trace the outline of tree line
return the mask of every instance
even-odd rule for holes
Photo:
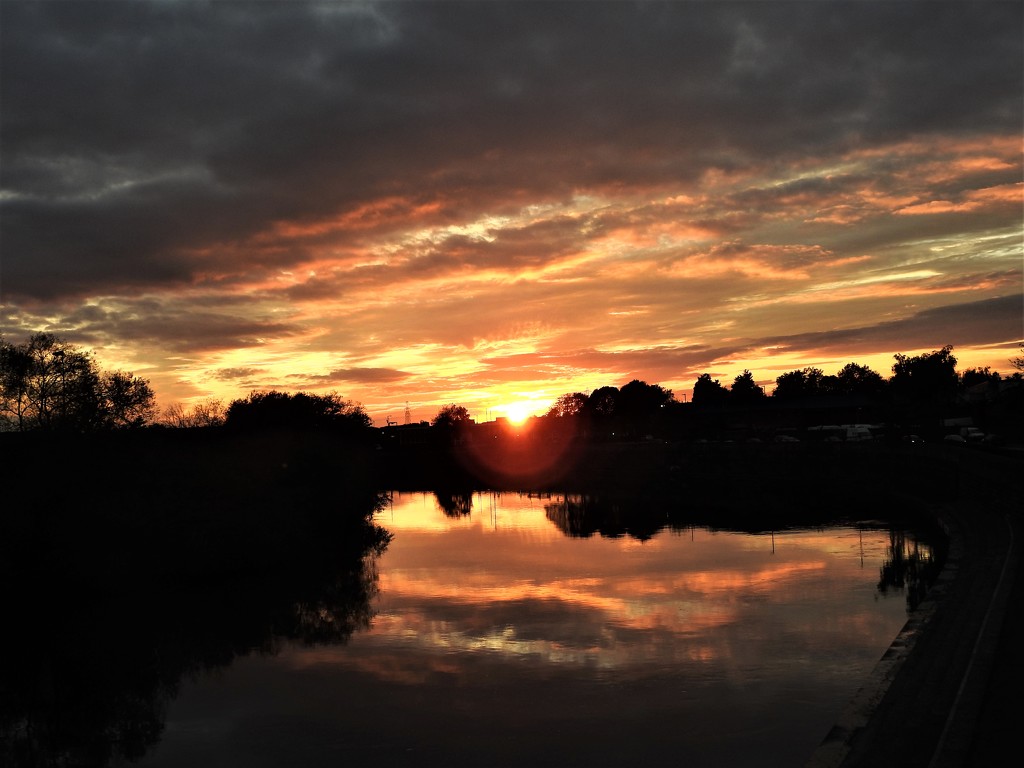
[[[727,384],[704,372],[696,378],[689,403],[678,401],[672,390],[636,379],[621,387],[601,386],[590,393],[570,392],[558,397],[541,419],[542,423],[576,422],[584,434],[618,437],[691,434],[695,429],[713,432],[747,415],[775,413],[774,422],[784,417],[801,423],[796,412],[824,413],[913,425],[938,425],[943,418],[962,412],[975,411],[1001,428],[1017,433],[1024,429],[1019,412],[1024,379],[1024,355],[1009,360],[1015,371],[1007,379],[987,367],[958,371],[952,345],[916,355],[894,354],[891,375],[887,377],[865,365],[851,362],[832,375],[812,366],[779,374],[770,395],[746,369]],[[433,423],[447,428],[472,423],[467,409],[451,404],[441,409]],[[1006,391],[1004,383],[1018,384]]]
[[[127,372],[102,370],[91,352],[84,351],[50,333],[37,333],[21,344],[11,343],[0,337],[0,431],[84,433],[143,427],[157,423],[167,426],[188,428],[222,426],[239,430],[276,429],[309,429],[358,431],[372,426],[372,420],[361,407],[335,394],[288,393],[271,390],[251,393],[244,398],[234,400],[225,408],[219,399],[205,399],[187,408],[175,403],[158,415],[154,392],[148,380]]]
[[[775,387],[769,396],[749,370],[744,370],[728,386],[708,373],[701,373],[693,384],[691,403],[696,408],[747,407],[768,402],[793,402],[819,398],[857,398],[869,401],[886,400],[897,403],[922,403],[941,404],[953,401],[957,395],[980,384],[996,384],[1003,378],[989,368],[972,368],[958,373],[952,345],[915,356],[896,354],[891,377],[886,378],[866,365],[850,362],[835,374],[826,374],[817,367],[807,367],[783,373],[775,379]],[[608,386],[596,389],[588,395],[580,392],[567,393],[558,398],[545,415],[553,417],[630,415],[652,413],[671,405],[678,405],[672,391],[634,379],[620,389]],[[1024,365],[1024,358],[1013,358],[1010,362],[1017,371],[1009,378],[1020,381]]]
[[[154,423],[183,428],[222,426],[237,429],[313,429],[357,432],[373,426],[363,407],[334,393],[323,395],[303,392],[257,391],[224,406],[218,399],[205,399],[186,408],[178,403],[167,407],[159,418],[150,382],[129,372],[102,370],[90,352],[83,351],[49,333],[37,333],[22,344],[10,344],[0,336],[0,430],[86,432],[139,427]],[[851,362],[832,375],[812,366],[780,374],[770,396],[746,369],[727,386],[707,373],[701,373],[694,382],[691,405],[700,411],[756,407],[767,402],[796,403],[832,398],[851,398],[874,403],[939,406],[953,402],[958,394],[982,384],[997,385],[1003,377],[986,367],[958,371],[952,346],[914,356],[896,353],[889,378],[863,365]],[[681,406],[670,389],[635,379],[621,387],[601,386],[590,393],[572,392],[559,396],[544,416],[553,419],[576,417],[642,426],[664,412]],[[440,430],[451,430],[473,421],[468,408],[451,402],[439,409],[431,424]],[[1015,371],[1010,378],[1020,381],[1024,367],[1024,355],[1009,360]]]

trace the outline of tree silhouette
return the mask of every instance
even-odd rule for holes
[[[594,390],[589,397],[587,401],[587,413],[598,418],[605,418],[610,417],[615,413],[619,390],[613,386],[605,386]]]
[[[884,391],[885,382],[881,375],[866,366],[851,362],[846,365],[835,375],[827,375],[821,370],[815,367],[810,367],[785,373],[777,377],[775,389],[772,394],[773,398],[779,400],[838,395],[876,397]]]
[[[673,392],[655,384],[651,384],[635,379],[625,385],[619,390],[615,408],[628,417],[633,417],[658,413],[661,408],[674,400]]]
[[[674,400],[673,392],[657,385],[634,379],[619,389],[615,406],[615,416],[619,426],[627,432],[635,430],[646,432],[653,430],[656,423],[662,415],[662,409]]]
[[[894,355],[896,362],[893,366],[893,376],[891,383],[896,395],[902,399],[923,404],[936,404],[951,401],[955,395],[959,382],[956,370],[957,359],[952,355],[953,346],[947,345],[941,349],[915,356],[900,354]]]
[[[972,368],[962,371],[959,375],[960,389],[967,390],[983,384],[993,385],[997,384],[1001,379],[999,372],[992,372],[988,366],[983,368]]]
[[[432,421],[432,426],[444,429],[455,429],[470,423],[472,421],[470,412],[463,406],[452,403],[442,407],[438,412]]]
[[[122,372],[102,372],[91,355],[49,333],[34,334],[25,344],[15,345],[0,339],[0,415],[9,427],[19,431],[34,430],[80,432],[140,426],[151,420],[155,410],[154,394],[147,380]]]
[[[272,390],[252,393],[244,399],[233,401],[227,409],[225,424],[229,428],[246,430],[257,429],[291,429],[310,430],[322,429],[356,431],[368,428],[372,425],[372,420],[360,406],[343,399],[338,394],[319,395],[300,392],[293,394]]]
[[[739,405],[751,405],[764,400],[765,396],[764,389],[755,383],[752,373],[748,370],[744,370],[742,374],[736,376],[730,390],[731,399],[734,404]]]
[[[31,418],[31,404],[29,390],[29,381],[32,364],[32,358],[25,347],[9,344],[0,337],[0,414],[19,431],[23,431]]]
[[[123,372],[105,373],[100,379],[101,399],[101,408],[104,422],[116,428],[144,426],[154,415],[154,394],[147,381]]]
[[[706,372],[698,376],[693,388],[693,405],[697,407],[720,406],[725,404],[730,393],[722,385],[719,380],[712,380],[711,375]]]
[[[589,397],[586,394],[578,392],[564,394],[559,397],[549,409],[546,415],[557,418],[570,417],[580,415],[586,409]]]
[[[884,390],[885,382],[882,376],[868,367],[851,362],[844,366],[834,378],[834,390],[837,394],[850,395],[861,395],[871,397],[877,396]]]
[[[811,397],[823,394],[826,390],[826,375],[820,369],[813,367],[806,368],[785,373],[776,378],[776,386],[771,396],[777,400]]]

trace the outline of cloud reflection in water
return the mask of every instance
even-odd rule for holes
[[[879,611],[874,578],[890,539],[885,531],[805,530],[758,537],[705,530],[665,531],[645,542],[630,537],[570,539],[553,525],[545,510],[554,500],[527,496],[476,494],[470,517],[448,518],[428,494],[401,494],[378,520],[396,535],[381,564],[377,615],[370,631],[354,639],[353,648],[372,645],[380,654],[396,651],[443,658],[486,653],[510,662],[609,671],[628,678],[655,675],[668,667],[691,664],[758,665],[766,658],[813,658],[837,642],[879,650],[879,637],[892,637],[903,623],[903,605],[894,600],[894,611]],[[338,654],[338,663],[360,663],[352,648]]]

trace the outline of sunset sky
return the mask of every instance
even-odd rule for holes
[[[986,365],[1005,374],[1022,338],[1024,5],[1019,2],[469,2],[2,2],[0,6],[0,331],[11,343],[45,330],[95,352],[101,366],[148,377],[162,406],[216,396],[227,402],[254,389],[333,391],[362,404],[375,420],[430,419],[445,402],[461,403],[482,421],[521,401],[541,410],[562,394],[641,379],[686,395],[704,371],[727,384],[746,368],[768,389],[782,372],[812,365],[831,373],[851,361],[891,376],[892,355],[953,346],[961,368]]]

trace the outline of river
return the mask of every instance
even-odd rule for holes
[[[138,763],[143,766],[663,766],[795,766],[806,761],[907,619],[908,597],[898,585],[908,564],[931,559],[931,549],[911,533],[872,521],[848,521],[820,527],[755,532],[678,522],[673,510],[648,509],[636,524],[630,509],[612,501],[565,495],[394,493],[375,521],[393,535],[383,553],[367,561],[366,578],[371,587],[367,623],[338,642],[288,639],[239,655],[229,666],[191,675],[167,701],[160,741]]]

